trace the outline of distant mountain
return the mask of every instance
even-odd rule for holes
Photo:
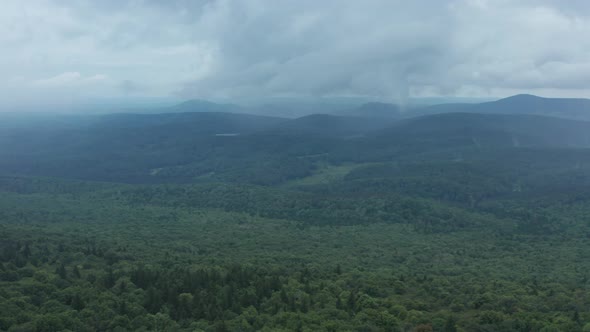
[[[403,117],[403,113],[401,109],[398,105],[388,103],[378,102],[370,102],[362,105],[358,107],[341,113],[341,114],[349,116],[367,117],[376,118],[399,118]]]
[[[184,182],[226,180],[256,183],[275,184],[289,179],[311,175],[318,163],[375,162],[422,158],[428,160],[433,158],[452,159],[473,150],[484,155],[493,150],[548,149],[566,149],[590,147],[590,122],[535,115],[520,114],[446,113],[402,119],[379,117],[356,117],[319,114],[293,119],[221,112],[185,112],[158,114],[118,114],[91,116],[79,121],[54,119],[42,128],[39,121],[33,121],[28,128],[24,122],[0,130],[0,173],[51,176],[132,183],[167,182]]]
[[[472,112],[472,108],[479,104],[461,103],[449,103],[429,105],[427,106],[412,104],[402,108],[398,105],[389,103],[377,102],[370,102],[353,109],[339,113],[348,116],[368,117],[382,119],[405,119],[419,116],[443,113],[464,112]]]
[[[371,100],[363,97],[328,97],[283,96],[279,97],[258,98],[248,99],[240,99],[240,104],[246,108],[248,113],[255,114],[261,114],[292,118],[296,118],[313,114],[330,114],[341,115],[342,110],[348,110],[357,107]]]
[[[350,107],[348,104],[344,105],[336,103],[323,102],[321,101],[315,102],[311,101],[307,102],[299,101],[290,101],[277,101],[248,107],[247,112],[254,114],[260,114],[277,116],[289,118],[297,118],[314,114],[339,114],[342,109],[346,109]]]
[[[478,148],[511,147],[541,147],[545,148],[562,147],[590,147],[590,122],[580,121],[543,116],[520,114],[488,114],[466,113],[445,113],[414,118],[401,121],[375,134],[373,142],[380,142],[380,145],[402,145],[404,149],[414,148],[418,150],[425,148],[432,150],[455,147],[474,147]]]
[[[380,119],[369,117],[363,117],[343,116],[324,114],[313,114],[284,122],[277,125],[273,130],[284,133],[299,134],[311,134],[320,136],[353,137],[365,134],[365,133],[385,128],[396,120],[390,119]]]
[[[195,99],[189,100],[173,106],[169,107],[165,109],[166,113],[198,112],[218,112],[239,113],[244,112],[243,108],[239,106],[234,104],[224,103],[217,103],[204,100]]]
[[[238,113],[262,115],[295,119],[304,116],[315,114],[333,114],[338,113],[344,108],[350,107],[350,105],[326,101],[316,101],[286,100],[274,100],[276,101],[260,104],[252,104],[240,105],[228,103],[217,103],[204,100],[189,100],[174,106],[158,109],[148,113],[171,113],[194,112],[215,112]]]
[[[545,98],[532,95],[522,94],[494,101],[476,104],[443,104],[430,106],[419,109],[417,113],[426,114],[433,114],[453,112],[487,113],[500,114],[527,114],[551,116],[572,119],[590,121],[590,99],[558,98]]]
[[[478,112],[491,113],[520,114],[528,114],[545,115],[584,120],[590,120],[590,99],[560,98],[545,98],[532,95],[521,94],[496,101],[479,104],[474,107],[474,110]]]
[[[531,95],[521,94],[495,101],[479,103],[449,103],[424,106],[413,104],[404,107],[394,104],[382,102],[370,102],[355,106],[346,106],[342,104],[290,102],[267,104],[247,107],[229,103],[217,103],[204,100],[189,100],[170,107],[149,109],[141,112],[129,111],[133,113],[145,113],[149,114],[164,113],[214,112],[256,114],[292,118],[299,118],[306,115],[323,114],[331,114],[340,116],[385,119],[402,119],[425,115],[460,112],[471,113],[512,114],[527,114],[551,116],[572,119],[590,121],[590,99],[546,98]]]
[[[438,104],[425,107],[418,108],[414,110],[411,114],[414,116],[430,115],[437,114],[448,113],[467,112],[471,112],[477,104],[455,103],[451,103],[447,104]]]

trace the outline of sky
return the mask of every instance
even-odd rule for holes
[[[307,98],[350,96],[398,101],[408,98],[440,96],[476,97],[502,97],[520,93],[530,93],[552,97],[590,97],[590,19],[590,1],[582,0],[321,0],[100,0],[1,0],[0,5],[0,108],[18,105],[133,98],[233,100],[276,97]]]

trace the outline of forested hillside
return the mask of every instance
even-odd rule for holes
[[[411,106],[402,112],[398,105],[385,103],[368,103],[356,108],[346,113],[353,115],[357,115],[372,116],[384,118],[407,118],[419,115],[428,115],[461,112],[488,114],[521,114],[547,116],[586,121],[590,121],[590,99],[578,98],[547,98],[526,94],[521,94],[498,100],[480,103],[447,103],[424,106]]]
[[[294,119],[216,112],[152,114],[124,114],[73,117],[55,116],[39,122],[12,116],[0,125],[0,331],[467,331],[590,331],[590,122],[525,114],[447,113],[410,118],[315,115]]]

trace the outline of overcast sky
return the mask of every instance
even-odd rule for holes
[[[534,93],[549,96],[569,96],[590,97],[590,3],[586,0],[349,0],[96,0],[1,0],[0,8],[0,106],[42,100],[68,100],[89,98],[137,96],[218,99],[260,98],[276,96],[364,96],[393,100],[410,96],[505,96],[517,93]]]

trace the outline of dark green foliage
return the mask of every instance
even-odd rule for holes
[[[587,124],[533,117],[453,115],[415,119],[378,133],[355,129],[351,119],[340,119],[333,131],[320,132],[334,118],[317,115],[288,123],[281,119],[204,113],[200,115],[107,116],[93,121],[69,120],[31,133],[3,124],[1,171],[58,177],[0,176],[0,331],[424,331],[588,331],[590,324],[590,223],[590,153],[582,136]],[[214,136],[229,129],[243,133],[239,136]],[[120,183],[60,179],[114,180]],[[369,120],[362,126],[378,126]],[[30,133],[30,140],[18,141]]]
[[[585,310],[590,304],[588,285],[588,224],[577,217],[587,211],[587,205],[547,206],[544,211],[560,216],[552,221],[562,232],[538,232],[505,220],[517,215],[509,208],[502,219],[489,215],[462,228],[450,225],[425,231],[417,217],[408,217],[404,223],[384,223],[376,221],[346,226],[315,226],[299,222],[266,219],[251,212],[252,207],[231,208],[230,202],[241,204],[238,195],[212,196],[228,205],[219,208],[246,212],[231,213],[203,208],[203,204],[185,204],[186,194],[203,191],[201,198],[212,194],[207,187],[120,187],[106,190],[99,184],[93,193],[77,183],[61,183],[58,188],[71,187],[71,194],[55,194],[55,180],[44,182],[35,180],[31,184],[48,192],[32,194],[4,192],[0,194],[2,208],[0,281],[0,322],[3,328],[45,330],[156,329],[174,328],[180,330],[292,330],[331,331],[354,330],[383,331],[413,330],[428,331],[492,330],[511,331],[554,329],[562,331],[580,331],[589,318]],[[280,200],[280,190],[257,188]],[[477,213],[453,207],[453,211],[476,217]],[[424,200],[431,212],[437,209],[432,201]],[[265,200],[249,194],[256,202]],[[519,209],[527,211],[526,205],[520,203]]]

